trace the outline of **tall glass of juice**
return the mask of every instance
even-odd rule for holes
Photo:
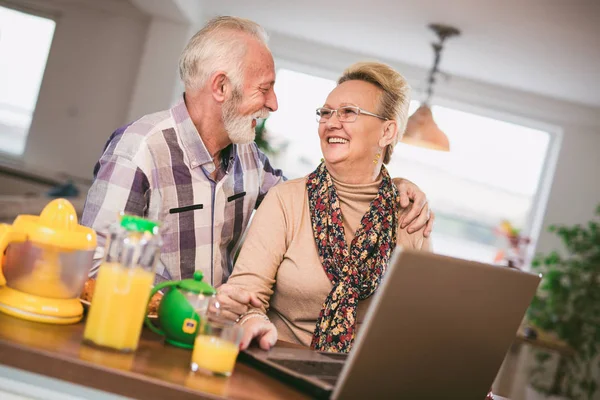
[[[157,223],[135,216],[123,215],[119,223],[111,228],[104,258],[99,270],[84,332],[84,341],[89,344],[125,352],[135,351],[137,348],[150,292],[154,281],[156,263],[159,258],[161,242]]]

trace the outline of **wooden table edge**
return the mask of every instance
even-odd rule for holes
[[[11,342],[0,338],[0,363],[7,366],[69,382],[75,384],[100,390],[127,397],[148,399],[157,398],[163,399],[172,396],[182,400],[193,399],[225,399],[222,397],[200,392],[162,380],[150,378],[141,374],[119,370],[86,361],[39,349],[35,349],[16,343]],[[89,379],[90,374],[94,374],[94,379]]]

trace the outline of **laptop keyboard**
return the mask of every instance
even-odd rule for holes
[[[331,384],[334,384],[342,370],[344,365],[343,363],[329,362],[322,362],[302,360],[297,360],[275,359],[270,358],[269,361],[270,361],[298,373],[309,376],[312,376]]]

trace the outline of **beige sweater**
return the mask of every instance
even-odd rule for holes
[[[319,259],[312,231],[305,177],[283,183],[272,188],[256,212],[233,272],[227,283],[242,287],[257,294],[264,305],[263,312],[268,311],[268,315],[278,331],[279,339],[309,346],[316,323],[324,301],[332,288]],[[363,216],[377,193],[381,180],[370,184],[356,185],[344,184],[334,180],[342,211],[346,242],[350,244]],[[429,240],[423,237],[423,229],[409,235],[404,228],[398,234],[398,245],[413,249],[429,249]],[[358,309],[359,329],[370,302],[371,298],[360,302]]]

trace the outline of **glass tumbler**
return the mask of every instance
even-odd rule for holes
[[[222,376],[230,376],[234,368],[237,356],[239,351],[239,347],[243,334],[243,329],[238,325],[229,321],[212,319],[204,319],[199,326],[194,344],[190,369],[195,372],[200,371],[208,374]]]

